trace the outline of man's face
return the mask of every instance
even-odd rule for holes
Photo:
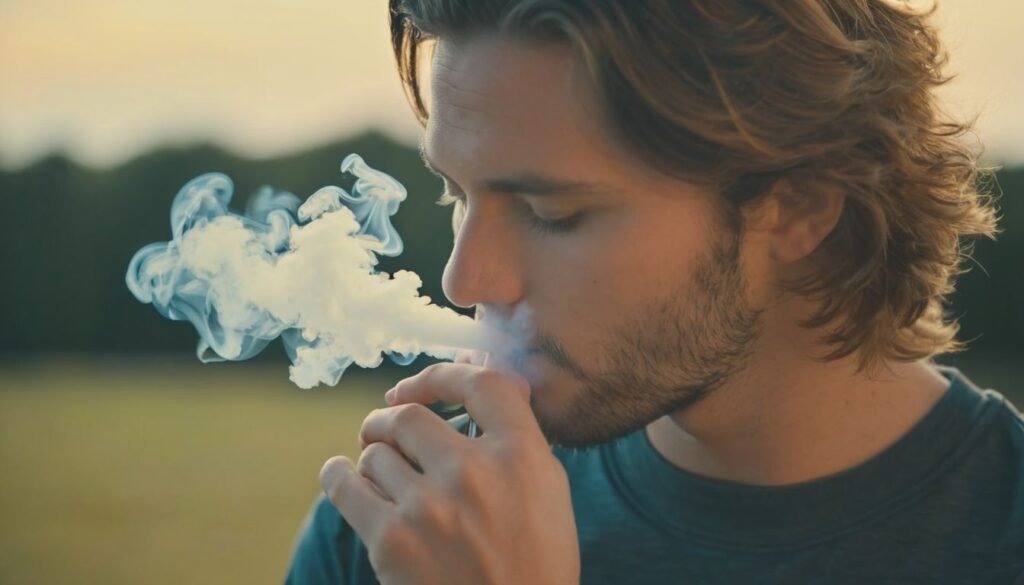
[[[478,38],[470,41],[438,43],[431,75],[432,105],[424,145],[425,157],[444,178],[448,193],[465,201],[444,280],[445,294],[458,306],[483,308],[486,316],[508,315],[521,306],[530,307],[536,332],[521,368],[533,385],[532,405],[542,429],[553,443],[581,447],[607,441],[637,429],[659,417],[695,403],[741,368],[757,336],[758,312],[748,307],[740,240],[717,222],[711,194],[650,169],[622,149],[603,128],[595,92],[589,87],[569,49],[556,44],[532,45],[492,38]]]

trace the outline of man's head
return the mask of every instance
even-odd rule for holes
[[[815,310],[800,325],[819,332],[829,360],[855,355],[862,368],[958,349],[955,324],[945,322],[942,304],[960,267],[960,237],[994,230],[993,210],[974,191],[975,159],[957,140],[969,127],[939,122],[931,90],[943,82],[941,47],[924,16],[875,0],[392,0],[392,34],[403,80],[426,127],[424,153],[456,199],[456,242],[445,276],[445,291],[454,303],[506,314],[522,304],[531,307],[538,332],[525,367],[533,375],[535,412],[550,440],[582,446],[610,439],[699,400],[740,371],[758,348],[781,340],[762,340],[762,322],[787,295],[815,300]],[[429,113],[416,65],[425,41],[434,41]]]

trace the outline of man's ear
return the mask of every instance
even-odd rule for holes
[[[842,214],[846,197],[838,186],[828,185],[795,191],[787,181],[779,180],[768,195],[752,209],[747,221],[750,228],[757,230],[767,241],[773,258],[780,263],[795,263],[809,256],[835,228]]]

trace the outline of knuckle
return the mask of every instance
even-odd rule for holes
[[[406,379],[398,381],[392,388],[393,398],[393,402],[400,402],[406,400],[409,395],[409,385]]]
[[[469,383],[475,390],[479,394],[493,396],[502,395],[502,404],[507,404],[506,399],[510,395],[529,403],[530,386],[517,376],[512,376],[496,370],[488,369],[482,369],[469,374]]]
[[[374,470],[378,468],[381,458],[386,455],[384,453],[388,448],[384,443],[372,443],[364,448],[357,463],[357,470],[361,474],[368,477],[373,475]]]
[[[487,368],[479,368],[469,374],[469,383],[479,390],[485,391],[494,387],[500,383],[503,377],[500,373],[495,370]]]
[[[403,394],[412,391],[412,389],[419,387],[424,383],[436,375],[439,370],[444,364],[431,364],[426,367],[415,375],[401,380],[396,386],[398,392]]]
[[[382,414],[381,409],[372,409],[364,419],[360,428],[358,437],[361,447],[365,447],[367,442],[366,436],[368,429],[372,428],[377,420]]]
[[[395,407],[390,420],[390,424],[392,429],[403,426],[410,426],[421,420],[424,416],[430,412],[423,404],[413,404],[406,404]]]
[[[435,363],[429,365],[422,370],[419,375],[425,378],[429,377],[438,373],[438,371],[446,364],[439,363]]]

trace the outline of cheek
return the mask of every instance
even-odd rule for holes
[[[653,212],[645,214],[635,213],[612,218],[578,236],[564,239],[549,237],[534,241],[529,252],[528,298],[538,317],[564,330],[607,329],[612,322],[633,312],[630,308],[648,304],[655,298],[662,298],[676,287],[682,295],[697,255],[703,249],[706,230],[673,222]]]
[[[627,260],[616,247],[588,241],[584,244],[582,240],[571,244],[559,244],[549,238],[546,245],[540,245],[528,255],[534,260],[528,264],[528,282],[526,288],[526,299],[532,310],[535,323],[540,331],[554,338],[579,362],[586,362],[585,356],[593,349],[595,340],[603,339],[609,318],[620,311],[614,299],[620,295],[615,285],[618,273],[627,265]]]

